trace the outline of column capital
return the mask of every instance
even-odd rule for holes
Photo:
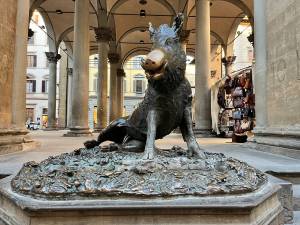
[[[125,77],[126,75],[125,71],[123,70],[125,69],[119,68],[117,70],[117,76],[120,77]]]
[[[188,40],[191,30],[182,30],[180,33],[179,38],[180,36],[180,42],[187,43],[188,41]]]
[[[254,47],[254,32],[252,32],[247,38],[249,42],[250,42],[253,47]]]
[[[28,28],[28,40],[30,40],[33,36],[34,35],[34,31],[30,28]]]
[[[45,52],[47,59],[49,63],[57,63],[57,62],[61,57],[61,55],[56,53],[57,52]]]
[[[230,56],[222,58],[222,63],[226,66],[231,66],[235,60],[236,58],[236,56]]]
[[[68,76],[72,76],[73,74],[73,68],[67,68],[67,74]]]
[[[108,27],[94,27],[94,30],[97,43],[98,42],[108,42],[112,40],[112,30]]]
[[[110,52],[109,54],[108,52],[108,58],[110,63],[113,64],[117,64],[120,60],[120,55],[117,53]]]

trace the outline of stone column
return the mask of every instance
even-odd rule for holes
[[[209,84],[210,72],[210,0],[197,0],[196,3],[196,48],[195,61],[196,65],[195,90],[195,124],[196,122],[195,130],[199,132],[211,130],[211,113],[210,90]]]
[[[112,38],[112,33],[111,29],[104,27],[98,27],[100,28],[95,28],[95,33],[98,44],[98,78],[97,101],[97,123],[94,129],[94,132],[100,132],[101,130],[107,126],[107,115],[108,111],[107,98],[108,97],[107,92],[108,82],[107,84],[108,78],[108,43]]]
[[[26,97],[25,93],[26,81],[26,72],[27,62],[26,57],[28,32],[29,10],[29,0],[17,0],[13,1],[1,1],[0,15],[3,15],[0,20],[0,25],[1,29],[0,36],[0,100],[0,155],[13,152],[37,147],[38,142],[33,142],[31,138],[28,136],[28,132],[25,128],[26,106]]]
[[[61,58],[59,66],[59,95],[58,114],[58,128],[62,129],[66,128],[67,122],[66,124],[67,104],[67,87],[68,75],[67,71],[68,63],[68,55],[63,51],[61,51],[62,58]]]
[[[91,135],[88,125],[88,101],[89,97],[88,93],[89,83],[89,5],[89,1],[83,0],[75,0],[74,37],[73,72],[73,77],[72,90],[73,88],[72,99],[71,122],[70,131],[64,136],[87,136]]]
[[[117,71],[117,104],[118,110],[117,108],[118,114],[117,112],[118,117],[122,117],[123,115],[124,98],[123,91],[123,80],[125,76],[125,72],[124,69],[119,68]]]
[[[60,58],[61,56],[55,52],[46,52],[47,59],[49,63],[49,72],[48,91],[48,123],[47,130],[51,130],[56,129],[56,93],[57,73],[57,62]]]
[[[19,0],[17,4],[16,30],[15,47],[15,51],[14,70],[12,86],[12,124],[15,129],[21,130],[25,133],[29,132],[25,129],[26,117],[26,79],[27,59],[26,57],[27,53],[27,49],[29,18],[29,14],[30,0],[25,0],[21,1]]]
[[[67,68],[67,75],[68,79],[67,80],[68,82],[67,86],[68,84],[67,93],[67,127],[69,128],[71,125],[71,119],[72,103],[71,105],[72,101],[72,90],[73,74],[73,68]]]
[[[256,126],[255,130],[262,130],[266,128],[268,122],[267,119],[267,43],[266,38],[267,40],[266,27],[266,0],[254,0],[254,20],[255,52],[255,68],[254,86],[256,98],[255,96],[256,103],[255,101],[256,113]]]
[[[185,52],[186,53],[187,46],[188,42],[188,39],[190,34],[190,30],[182,30],[180,34],[180,41],[182,44],[182,48]]]
[[[117,75],[118,63],[120,59],[120,58],[119,54],[115,53],[109,53],[108,56],[110,64],[110,81],[109,100],[109,120],[110,122],[117,118],[118,101],[117,100]]]

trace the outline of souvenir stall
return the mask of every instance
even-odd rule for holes
[[[247,137],[250,135],[253,128],[255,124],[255,95],[253,91],[252,72],[252,68],[248,67],[223,78],[223,79],[217,82],[212,88],[212,107],[213,129],[218,136],[227,137],[232,137],[232,142],[243,142],[247,141]],[[217,113],[216,108],[218,111]]]

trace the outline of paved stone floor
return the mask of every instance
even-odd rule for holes
[[[63,137],[63,134],[68,131],[61,130],[59,131],[33,131],[31,135],[33,139],[41,143],[40,147],[36,149],[15,153],[0,156],[0,175],[17,173],[23,163],[31,160],[40,161],[51,155],[57,155],[65,152],[69,152],[75,149],[83,146],[83,142],[91,138],[92,137]],[[290,172],[300,172],[300,160],[258,151],[251,148],[248,144],[232,143],[230,139],[210,137],[212,138],[198,138],[201,147],[207,151],[214,152],[221,152],[230,157],[238,158],[263,171]],[[176,145],[186,147],[185,143],[184,143],[180,134],[172,134],[162,140],[155,141],[158,148],[167,148]],[[295,212],[294,224],[300,225],[300,210]],[[298,185],[294,187],[294,197],[300,196],[300,188]],[[96,134],[94,134],[94,138],[96,138]]]
[[[57,155],[64,152],[68,152],[74,150],[75,148],[82,147],[84,141],[90,139],[89,137],[61,137],[67,131],[62,130],[58,131],[35,131],[30,134],[37,141],[41,143],[41,147],[32,150],[9,154],[0,156],[0,174],[11,174],[17,172],[24,162],[33,160],[38,161],[42,160],[51,155]],[[221,152],[228,156],[234,157],[247,162],[253,166],[264,171],[272,170],[281,172],[286,171],[290,172],[299,171],[300,173],[300,160],[292,159],[287,157],[256,151],[250,148],[248,144],[231,143],[231,139],[219,138],[198,138],[201,147],[207,151],[216,152]],[[185,143],[184,143],[180,134],[172,134],[167,137],[156,142],[157,147],[162,148],[166,148],[175,145],[186,147]],[[93,138],[96,138],[95,133]]]

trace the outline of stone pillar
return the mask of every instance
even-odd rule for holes
[[[124,69],[119,68],[117,71],[117,108],[118,106],[117,110],[118,114],[117,112],[118,117],[122,117],[123,115],[124,98],[123,91],[123,80],[125,76],[125,72]]]
[[[56,129],[56,92],[57,74],[57,62],[60,58],[61,56],[55,52],[46,52],[47,59],[49,63],[49,72],[48,91],[48,123],[47,130],[51,130]]]
[[[64,136],[87,136],[91,135],[88,125],[88,101],[89,97],[88,93],[89,85],[89,5],[89,1],[83,0],[76,0],[75,3],[74,41],[73,70],[73,77],[72,90],[73,88],[72,99],[71,122],[70,131]]]
[[[108,56],[110,64],[110,81],[109,100],[109,120],[110,122],[114,120],[118,117],[117,113],[118,109],[117,92],[117,75],[118,63],[120,59],[120,58],[119,54],[115,53],[109,53]]]
[[[28,0],[21,1],[19,0],[17,4],[16,32],[15,45],[15,51],[14,70],[12,88],[12,124],[15,129],[21,130],[25,133],[28,133],[25,128],[26,118],[26,81],[27,59],[26,57],[27,53],[28,29],[29,23],[29,13],[30,1]]]
[[[69,128],[71,125],[71,120],[72,116],[71,118],[72,104],[71,105],[72,101],[72,90],[73,74],[73,68],[67,68],[67,77],[68,77],[67,81],[68,85],[67,92],[67,97],[68,95],[67,100],[67,127]]]
[[[187,46],[188,42],[188,39],[190,34],[190,30],[182,30],[180,34],[180,41],[182,44],[182,48],[185,52],[186,53]]]
[[[211,113],[210,90],[209,84],[210,74],[210,0],[197,0],[196,3],[196,48],[195,61],[196,65],[195,90],[195,124],[196,122],[195,130],[199,132],[211,130]]]
[[[100,28],[95,28],[95,31],[96,39],[98,43],[98,78],[97,101],[97,123],[95,127],[94,132],[99,132],[104,128],[107,126],[107,119],[108,107],[107,102],[108,72],[108,43],[112,38],[112,33],[111,29],[104,27],[98,27]]]
[[[29,0],[9,0],[5,1],[1,1],[0,14],[4,20],[0,18],[0,25],[1,29],[0,36],[0,44],[1,48],[0,53],[0,133],[0,155],[13,152],[37,147],[37,143],[32,141],[28,135],[28,132],[25,128],[26,107],[25,103],[26,71],[27,64],[26,57],[28,32],[29,10]]]
[[[68,75],[67,71],[68,63],[68,55],[63,51],[61,51],[62,58],[61,58],[59,66],[59,95],[58,114],[58,128],[62,129],[66,128],[67,122],[67,89]]]
[[[254,0],[254,19],[255,51],[255,72],[254,85],[256,98],[255,96],[256,103],[255,101],[256,113],[256,130],[262,130],[266,128],[268,122],[267,121],[267,46],[266,15],[266,4],[265,0]]]

